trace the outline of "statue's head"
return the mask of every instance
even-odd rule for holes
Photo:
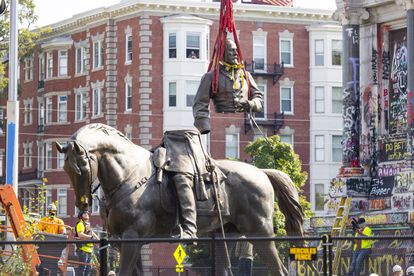
[[[237,47],[234,41],[230,39],[227,39],[226,42],[226,46],[225,50],[224,61],[229,64],[237,64],[238,62],[238,58]]]

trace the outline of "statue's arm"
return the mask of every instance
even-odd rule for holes
[[[194,126],[203,134],[209,133],[211,128],[210,125],[210,113],[209,109],[212,78],[212,73],[210,72],[205,74],[204,74],[201,80],[198,90],[194,99],[193,106]]]
[[[249,102],[250,107],[253,112],[261,112],[263,109],[263,99],[264,95],[262,91],[259,89],[254,79],[248,71],[247,73],[249,77],[250,89],[250,94],[251,96]]]

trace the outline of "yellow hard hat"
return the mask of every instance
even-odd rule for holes
[[[51,203],[48,207],[48,211],[50,212],[51,211],[57,211],[57,209],[56,205],[52,203],[52,205]]]

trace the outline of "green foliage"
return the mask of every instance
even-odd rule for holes
[[[18,50],[19,60],[22,61],[23,59],[32,55],[37,40],[42,36],[50,32],[50,28],[42,28],[34,30],[30,30],[31,25],[36,22],[38,18],[35,14],[35,7],[34,0],[19,0],[18,11],[18,21],[19,25],[18,38]],[[9,48],[10,22],[10,5],[8,5],[4,13],[0,17],[0,89],[6,88],[8,83],[8,79],[5,75],[5,68],[6,64],[3,64],[3,59],[8,56]]]

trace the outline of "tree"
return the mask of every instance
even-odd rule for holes
[[[18,11],[18,19],[20,27],[18,33],[19,37],[18,42],[18,50],[19,60],[21,61],[32,54],[37,40],[43,35],[50,32],[50,28],[42,28],[31,31],[30,27],[36,22],[38,18],[35,14],[35,7],[34,0],[19,0]],[[10,21],[10,5],[6,5],[4,12],[0,16],[0,90],[6,87],[8,83],[8,79],[6,75],[5,65],[4,61],[7,60],[9,49]]]

